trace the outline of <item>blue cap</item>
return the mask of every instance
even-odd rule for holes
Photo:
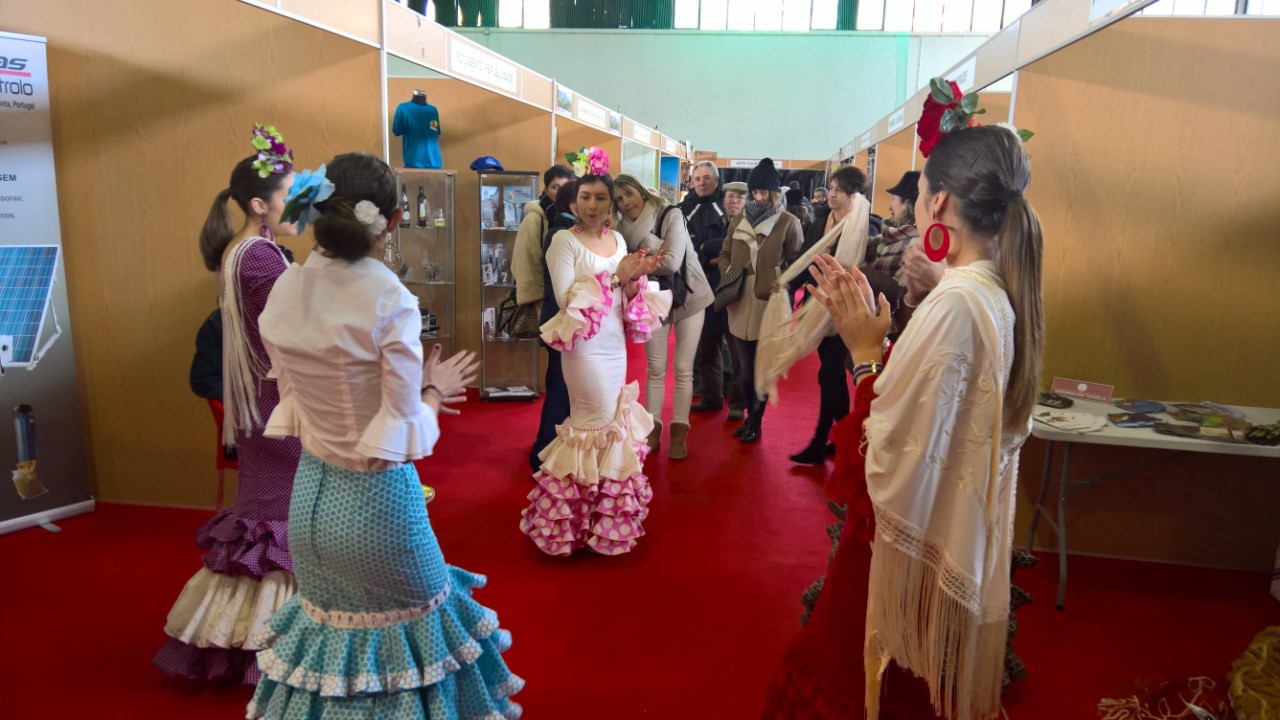
[[[473,161],[470,166],[470,170],[477,171],[492,170],[503,171],[503,167],[499,161],[492,156],[482,156]]]

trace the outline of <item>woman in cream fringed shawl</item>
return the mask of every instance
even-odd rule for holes
[[[1023,194],[1030,181],[1030,162],[1018,136],[1003,126],[965,128],[942,137],[924,168],[916,216],[950,230],[949,270],[921,304],[881,370],[890,311],[883,295],[876,301],[864,276],[825,257],[814,263],[823,301],[854,361],[855,409],[837,429],[840,454],[827,491],[834,501],[850,505],[843,536],[813,616],[787,656],[769,699],[765,717],[814,718],[876,718],[983,720],[998,717],[1009,607],[1010,553],[1018,453],[1029,432],[1030,414],[1037,394],[1043,342],[1040,278],[1042,239],[1038,218]]]

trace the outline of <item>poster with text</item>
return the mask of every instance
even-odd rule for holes
[[[53,152],[45,39],[0,32],[0,534],[92,509],[68,308]]]

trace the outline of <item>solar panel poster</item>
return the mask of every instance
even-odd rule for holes
[[[68,307],[55,174],[45,38],[0,32],[0,534],[40,525],[48,527],[57,519],[93,510],[94,502],[88,488],[88,475]]]

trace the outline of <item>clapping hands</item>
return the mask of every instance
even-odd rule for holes
[[[424,402],[430,393],[439,393],[437,411],[444,414],[459,415],[461,411],[448,406],[466,402],[466,388],[475,381],[479,368],[475,352],[461,351],[447,359],[441,361],[442,349],[441,344],[435,344],[430,354],[424,363],[423,374],[423,384]]]
[[[823,255],[815,258],[809,270],[818,286],[809,285],[809,290],[828,310],[841,337],[852,354],[854,362],[879,361],[883,358],[883,348],[891,323],[891,313],[887,299],[882,293],[877,298],[864,274],[855,267],[848,271],[830,255]]]
[[[666,252],[661,250],[651,256],[646,248],[633,253],[626,255],[619,264],[616,271],[616,275],[624,286],[636,278],[647,275],[655,270],[666,257]]]

